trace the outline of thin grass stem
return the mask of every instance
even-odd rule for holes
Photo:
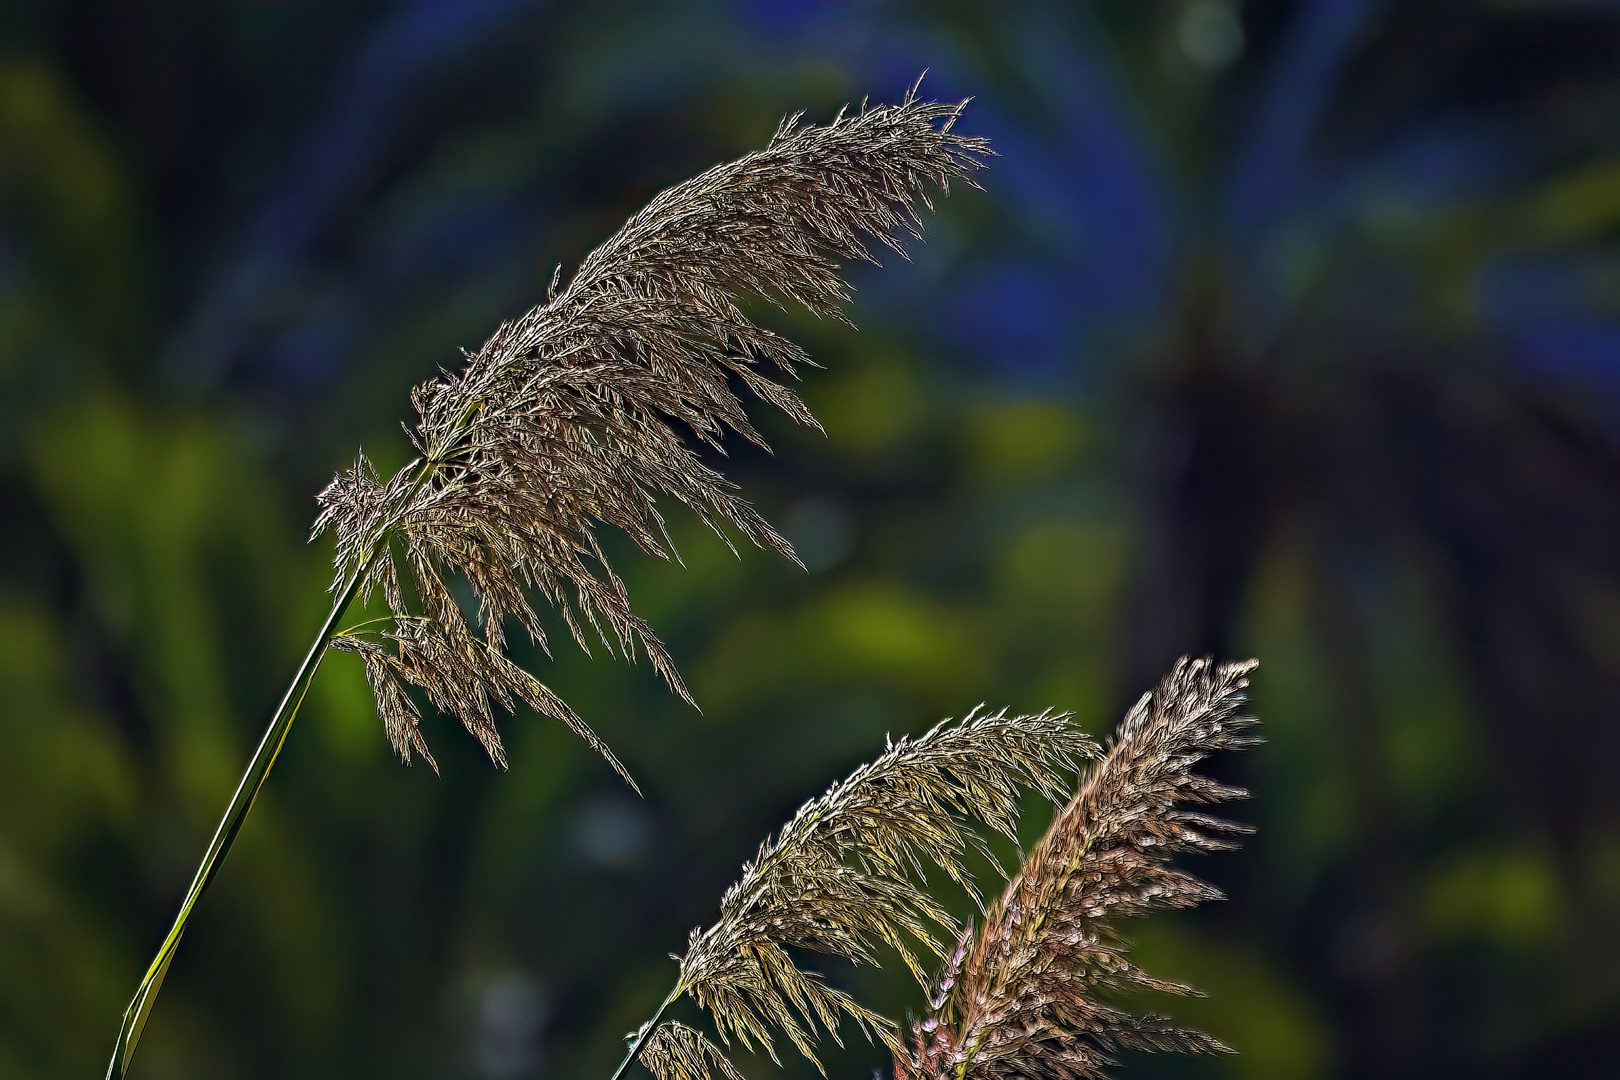
[[[393,521],[373,539],[371,551],[343,585],[300,666],[295,673],[249,761],[187,891],[171,927],[153,959],[123,1017],[106,1076],[108,1080],[121,1080],[126,1074],[153,1005],[193,913],[222,866],[276,760],[338,624],[359,591],[373,563],[385,551]],[[413,483],[412,492],[428,480],[438,462],[425,461]]]
[[[626,1054],[608,1080],[619,1080],[623,1075],[657,1027],[660,1019],[667,1010],[684,992],[685,986],[678,982],[662,1002],[653,1015],[639,1030],[630,1044]]]

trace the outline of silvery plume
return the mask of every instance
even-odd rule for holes
[[[595,642],[630,659],[642,652],[674,692],[691,700],[662,642],[636,612],[596,533],[598,524],[614,525],[650,555],[675,556],[659,498],[673,498],[731,544],[726,529],[794,559],[792,548],[689,443],[719,451],[726,429],[764,447],[733,388],[738,383],[802,424],[817,425],[803,401],[782,382],[811,360],[799,346],[754,322],[739,305],[750,297],[836,319],[850,293],[840,263],[874,260],[873,242],[901,253],[900,235],[919,236],[931,192],[970,178],[989,151],[987,142],[951,131],[963,107],[919,101],[914,88],[901,103],[844,110],[825,127],[786,119],[765,148],[716,167],[661,193],[584,259],[567,284],[530,312],[499,327],[459,370],[418,387],[412,397],[419,418],[410,433],[417,459],[385,479],[363,455],[323,491],[314,534],[336,533],[337,591],[382,592],[390,616],[337,635],[332,644],[361,655],[389,740],[402,758],[429,757],[413,686],[438,710],[457,716],[499,765],[505,760],[494,712],[523,703],[568,725],[624,775],[623,768],[574,711],[506,654],[508,619],[544,650],[548,645],[537,602],[553,606],[580,648]]]

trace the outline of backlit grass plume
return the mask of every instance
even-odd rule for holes
[[[595,533],[599,523],[619,528],[651,555],[674,556],[658,499],[673,497],[726,539],[728,530],[793,558],[790,546],[685,439],[719,450],[727,428],[763,446],[733,389],[732,379],[801,423],[816,424],[799,398],[781,382],[810,360],[799,347],[750,321],[739,305],[752,297],[834,318],[850,293],[839,264],[873,258],[873,243],[900,251],[899,234],[919,235],[931,191],[971,177],[989,151],[987,143],[951,132],[962,106],[919,101],[914,90],[899,104],[846,110],[824,127],[786,120],[767,146],[661,193],[583,261],[566,286],[524,316],[499,327],[456,373],[445,373],[413,392],[415,461],[385,479],[363,455],[322,493],[315,533],[333,532],[337,543],[335,601],[250,761],[167,936],[125,1014],[107,1076],[121,1078],[190,915],[220,867],[277,755],[318,664],[330,645],[360,654],[390,743],[405,760],[428,755],[415,688],[434,708],[456,716],[500,765],[505,761],[495,713],[523,703],[566,724],[630,778],[577,714],[505,654],[508,619],[544,649],[548,643],[536,606],[553,606],[580,647],[594,640],[629,658],[643,652],[674,692],[689,697],[663,644],[635,612]],[[343,631],[339,624],[353,599],[380,591],[390,615]],[[664,1040],[672,1070],[687,1067],[679,1035]],[[458,579],[466,584],[471,612],[457,599]]]
[[[709,1013],[722,1042],[760,1043],[775,1056],[770,1035],[781,1034],[812,1060],[819,1027],[836,1038],[841,1015],[894,1050],[896,1080],[1089,1080],[1102,1076],[1116,1049],[1203,1053],[1226,1049],[1207,1035],[1127,1012],[1115,998],[1137,988],[1191,994],[1189,987],[1156,979],[1131,963],[1111,921],[1216,899],[1219,891],[1166,863],[1177,853],[1225,850],[1245,828],[1186,808],[1245,795],[1191,771],[1211,751],[1248,747],[1253,719],[1240,714],[1252,662],[1222,665],[1184,659],[1126,717],[1101,753],[1060,715],[979,714],[890,745],[885,754],[805,805],[777,837],[766,841],[721,902],[720,919],[692,936],[675,988],[634,1038],[615,1080],[636,1055],[657,1080],[739,1080],[722,1049],[695,1028],[659,1019],[684,994]],[[1031,789],[1058,800],[1057,783],[1076,762],[1088,759],[1073,794],[1029,852],[978,930],[961,930],[948,957],[933,934],[953,922],[926,889],[925,870],[931,866],[973,890],[961,856],[985,843],[974,822],[1013,838],[1019,797]],[[796,966],[788,949],[804,949],[869,963],[878,945],[890,947],[923,979],[913,941],[941,955],[945,968],[931,986],[927,1012],[903,1045],[896,1024]]]
[[[940,979],[928,1017],[914,1026],[911,1053],[897,1057],[897,1074],[905,1080],[1089,1080],[1103,1076],[1115,1049],[1201,1053],[1226,1051],[1216,1039],[1151,1016],[1133,1015],[1110,1000],[1124,990],[1147,989],[1180,994],[1197,993],[1191,987],[1156,979],[1131,962],[1111,920],[1197,905],[1221,895],[1217,889],[1166,863],[1176,853],[1227,851],[1247,828],[1184,807],[1246,797],[1245,792],[1191,772],[1209,752],[1253,746],[1253,719],[1240,714],[1252,662],[1221,665],[1185,659],[1128,713],[1099,760],[1082,775],[1075,794],[1031,851],[976,935],[966,933]]]
[[[931,866],[972,889],[963,857],[972,849],[989,854],[974,821],[1014,840],[1019,799],[1031,788],[1057,799],[1065,776],[1096,747],[1070,725],[1066,714],[1009,715],[976,711],[957,723],[943,722],[918,738],[893,741],[882,755],[804,805],[778,835],[766,841],[722,900],[719,920],[692,933],[675,988],[659,1012],[685,994],[711,1015],[723,1040],[762,1045],[774,1056],[773,1030],[813,1061],[818,1026],[835,1036],[840,1016],[849,1016],[866,1035],[878,1034],[893,1046],[895,1025],[796,965],[787,949],[806,949],[858,962],[871,962],[879,944],[894,949],[922,982],[926,977],[913,949],[916,943],[942,956],[935,929],[955,930],[951,917],[925,890],[924,870]],[[648,1041],[640,1059],[661,1080],[676,1078]],[[660,1030],[649,1025],[638,1038]]]
[[[701,1032],[680,1022],[668,1021],[650,1029],[638,1058],[658,1080],[710,1080],[711,1073],[718,1073],[726,1080],[743,1080],[742,1075],[723,1053]]]
[[[594,532],[598,522],[618,527],[649,553],[669,559],[674,553],[657,499],[668,495],[691,509],[723,538],[728,525],[748,540],[793,557],[792,548],[682,436],[688,434],[717,451],[726,428],[764,446],[731,386],[732,377],[803,424],[817,423],[796,394],[770,376],[791,377],[809,358],[798,346],[751,321],[736,303],[743,295],[799,304],[818,316],[835,317],[849,294],[837,261],[872,258],[872,239],[899,250],[897,232],[919,233],[929,190],[969,176],[988,149],[983,141],[950,133],[960,109],[908,98],[900,104],[842,113],[826,127],[804,127],[790,117],[766,147],[665,191],[586,257],[566,288],[526,315],[499,328],[462,370],[416,389],[415,461],[384,481],[363,457],[323,492],[316,533],[332,529],[338,538],[338,590],[357,580],[363,597],[380,585],[394,625],[339,636],[339,644],[364,655],[389,737],[403,758],[426,753],[415,708],[397,683],[415,684],[477,736],[498,763],[503,757],[489,702],[510,706],[513,694],[589,738],[584,723],[543,686],[503,666],[504,625],[509,616],[542,648],[547,639],[531,598],[553,605],[581,648],[592,638],[629,657],[641,650],[675,692],[688,695],[663,644],[633,609]],[[478,607],[472,626],[444,580],[447,573],[463,576]]]

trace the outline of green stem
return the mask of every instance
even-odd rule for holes
[[[403,616],[391,613],[386,615],[356,623],[335,632],[331,637],[339,638],[351,635],[362,628],[387,622],[395,623],[396,625],[409,622],[427,622],[426,617],[418,616]]]
[[[124,1015],[106,1075],[107,1080],[123,1080],[152,1007],[193,912],[221,868],[273,766],[339,621],[357,594],[372,565],[385,551],[394,521],[384,526],[373,540],[371,549],[339,591],[332,607],[276,709],[239,782],[169,930]],[[425,461],[401,501],[405,506],[434,472],[436,461]]]
[[[150,1011],[194,909],[218,873],[278,755],[339,619],[353,600],[370,562],[357,569],[343,588],[277,708],[241,778],[185,896],[173,924],[148,969],[123,1019],[107,1074],[108,1080],[120,1080],[125,1074]]]
[[[641,1027],[625,1055],[608,1080],[619,1080],[655,1030],[660,1019],[665,1012],[683,993],[684,987],[679,982],[663,1001],[650,1019]]]
[[[686,988],[684,983],[678,981],[676,985],[665,998],[653,1015],[637,1033],[626,1054],[608,1080],[620,1080],[628,1068],[657,1027],[659,1021],[670,1006],[681,997]],[[772,855],[773,860],[782,857],[780,851]]]

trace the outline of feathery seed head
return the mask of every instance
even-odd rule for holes
[[[883,755],[804,805],[777,836],[766,841],[722,900],[719,921],[693,934],[681,963],[679,986],[712,1014],[722,1038],[762,1044],[774,1056],[771,1031],[784,1035],[812,1062],[817,1024],[836,1037],[839,1016],[849,1016],[868,1037],[875,1033],[898,1050],[893,1024],[794,964],[786,948],[804,948],[859,962],[872,962],[879,944],[894,949],[921,982],[924,977],[913,943],[940,955],[933,928],[955,929],[949,914],[923,890],[924,869],[931,864],[972,891],[964,857],[970,849],[990,854],[970,823],[976,821],[1014,838],[1019,797],[1030,788],[1058,798],[1063,778],[1096,747],[1070,726],[1068,714],[1009,715],[975,711],[958,723],[942,722],[920,737],[892,741]]]
[[[362,654],[391,742],[404,759],[427,752],[406,684],[416,687],[475,734],[498,764],[504,758],[490,705],[523,700],[601,745],[555,695],[505,659],[504,622],[511,616],[543,648],[547,640],[533,600],[552,605],[582,649],[593,639],[629,658],[642,651],[675,693],[691,700],[663,644],[634,610],[595,533],[600,523],[621,529],[649,554],[674,555],[658,499],[669,496],[687,507],[728,543],[725,527],[793,559],[792,548],[682,436],[718,450],[727,428],[763,446],[732,387],[733,378],[802,424],[817,423],[798,396],[771,376],[789,379],[810,359],[798,346],[748,319],[738,303],[749,296],[835,318],[850,292],[839,263],[873,259],[871,240],[902,253],[900,234],[919,236],[931,186],[943,192],[981,167],[989,144],[951,132],[963,106],[920,101],[912,90],[900,104],[845,110],[825,127],[785,120],[767,146],[664,191],[584,259],[572,278],[545,303],[497,329],[460,371],[423,384],[412,395],[419,419],[410,435],[420,458],[385,481],[363,456],[322,491],[315,533],[335,533],[339,587],[359,575],[364,596],[380,588],[394,619],[391,630],[340,637],[335,644]],[[460,576],[467,584],[478,615],[471,622],[445,581]]]
[[[1182,808],[1247,796],[1190,771],[1210,752],[1254,746],[1253,719],[1240,714],[1252,662],[1218,665],[1183,658],[1156,688],[1132,708],[1098,759],[1082,774],[1076,792],[1029,854],[977,934],[964,933],[938,984],[928,1017],[913,1027],[913,1046],[896,1058],[896,1074],[908,1080],[1092,1080],[1103,1077],[1115,1049],[1209,1053],[1227,1049],[1204,1033],[1176,1028],[1159,1018],[1133,1015],[1107,1002],[1114,992],[1138,987],[1187,995],[1191,988],[1155,979],[1130,961],[1109,920],[1192,906],[1220,896],[1218,890],[1165,863],[1175,853],[1229,850],[1248,828]]]
[[[742,1074],[728,1058],[702,1032],[678,1022],[670,1021],[661,1024],[649,1035],[637,1058],[656,1080],[710,1080],[712,1072],[718,1072],[726,1080],[743,1080]]]

